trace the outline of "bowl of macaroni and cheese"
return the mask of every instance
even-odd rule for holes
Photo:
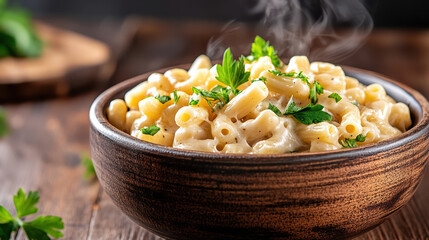
[[[102,93],[94,102],[90,111],[90,139],[92,156],[97,175],[103,188],[121,210],[138,224],[156,234],[169,239],[334,239],[351,237],[375,227],[406,203],[414,193],[422,177],[428,159],[429,139],[429,103],[420,93],[388,78],[369,71],[322,62],[309,62],[305,56],[293,56],[286,65],[282,62],[268,43],[257,37],[250,56],[235,60],[228,48],[221,64],[213,65],[206,56],[200,56],[191,64],[161,70],[141,75],[116,85]]]

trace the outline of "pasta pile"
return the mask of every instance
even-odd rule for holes
[[[149,78],[126,93],[124,100],[118,99],[112,101],[107,110],[108,121],[117,128],[145,141],[181,149],[194,150],[209,152],[271,154],[304,151],[312,152],[354,147],[384,140],[399,135],[412,125],[409,108],[404,103],[396,103],[379,84],[363,85],[356,79],[345,75],[341,67],[325,62],[311,62],[304,56],[293,56],[286,66],[278,59],[274,48],[257,36],[252,46],[252,55],[234,62],[229,48],[225,53],[222,65],[213,66],[209,58],[203,55],[196,59],[189,70],[179,69],[171,69],[164,73],[153,73]]]

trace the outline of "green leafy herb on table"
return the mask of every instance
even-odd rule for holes
[[[333,98],[337,104],[341,99],[342,101],[342,97],[337,93],[332,93],[327,97],[329,98]]]
[[[18,215],[14,217],[2,206],[0,206],[0,240],[10,240],[12,232],[18,232],[19,229],[23,229],[28,239],[33,240],[50,240],[49,236],[56,238],[64,237],[60,230],[64,229],[64,223],[60,217],[52,216],[40,216],[33,220],[27,222],[22,218],[37,213],[38,210],[36,205],[39,201],[39,194],[37,191],[33,192],[31,191],[26,195],[20,187],[16,195],[13,196],[13,201]]]
[[[283,65],[278,56],[276,51],[273,46],[270,46],[269,41],[265,41],[264,39],[259,36],[256,36],[254,42],[252,43],[251,50],[251,54],[247,58],[248,61],[252,62],[259,59],[261,57],[266,56],[270,57],[271,61],[274,66],[279,68],[283,66]]]
[[[8,134],[9,130],[7,122],[6,113],[4,109],[0,107],[0,137],[2,137]]]
[[[358,147],[357,142],[364,142],[366,138],[366,136],[361,134],[359,134],[355,139],[351,139],[345,138],[345,140],[341,140],[341,144],[343,147],[344,148],[349,148]]]
[[[244,58],[242,55],[238,61],[233,60],[233,56],[229,48],[224,52],[222,65],[218,64],[216,68],[218,75],[216,78],[219,81],[223,83],[231,88],[234,95],[241,93],[237,88],[249,80],[250,72],[246,72],[245,69]]]
[[[160,129],[160,127],[153,125],[149,126],[151,127],[145,127],[141,129],[140,129],[143,134],[154,136]]]
[[[0,57],[6,57],[10,56],[17,57],[39,57],[43,48],[43,44],[41,40],[37,35],[31,21],[29,13],[23,9],[8,7],[5,0],[0,0]]]
[[[81,160],[83,165],[85,169],[84,176],[85,179],[89,179],[96,178],[96,174],[94,166],[92,160],[87,154],[83,154]]]
[[[156,99],[163,104],[164,104],[172,99],[171,98],[170,96],[164,96],[158,95],[154,97],[156,98],[154,99]]]

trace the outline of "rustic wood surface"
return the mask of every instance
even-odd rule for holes
[[[82,178],[84,170],[80,163],[80,157],[83,152],[89,152],[89,128],[88,111],[93,99],[108,85],[102,84],[95,89],[86,91],[73,96],[56,99],[3,105],[7,112],[11,133],[0,140],[0,204],[12,210],[12,196],[20,186],[27,190],[40,190],[41,200],[39,204],[39,213],[61,216],[65,222],[64,239],[160,239],[132,222],[116,207],[103,191],[97,181],[87,181]],[[205,52],[207,43],[214,32],[220,33],[220,25],[210,23],[166,22],[145,19],[133,22],[137,34],[121,58],[109,85],[119,82],[129,77],[156,69],[177,64],[190,62],[201,53]],[[375,30],[361,49],[346,59],[336,62],[375,71],[402,82],[416,89],[429,99],[429,30]],[[410,202],[377,228],[355,239],[429,239],[429,168],[426,173],[419,188]],[[74,24],[73,29],[91,32],[97,28],[116,23],[106,23],[102,26],[86,24]],[[111,27],[111,32],[98,38],[108,42],[117,32]],[[24,233],[20,232],[17,239],[25,239]],[[248,42],[252,34],[243,34]],[[113,47],[119,48],[126,45],[117,44]]]

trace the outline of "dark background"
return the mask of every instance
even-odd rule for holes
[[[247,22],[257,21],[261,18],[256,14],[249,14],[249,10],[256,4],[256,0],[11,0],[14,2],[31,9],[36,16],[56,16],[76,18],[89,20],[112,19],[120,19],[126,16],[133,15],[162,18],[175,19],[190,19],[224,21],[228,21],[234,19]],[[379,28],[425,28],[429,27],[429,0],[363,0],[368,8],[374,20],[374,27]],[[313,3],[319,0],[306,0],[305,3]]]

